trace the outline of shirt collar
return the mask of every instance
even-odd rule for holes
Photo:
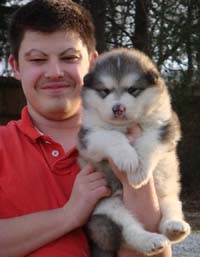
[[[78,156],[78,150],[74,147],[71,149],[66,153],[65,153],[59,158],[53,162],[51,162],[49,157],[45,158],[51,167],[52,171],[58,175],[64,175],[68,173],[76,171],[77,173],[80,169],[80,168],[76,161]],[[22,109],[21,118],[17,123],[18,128],[22,131],[22,133],[28,137],[33,143],[37,143],[38,139],[40,139],[40,142],[44,142],[47,140],[51,142],[53,142],[51,138],[46,135],[42,134],[34,125],[32,120],[29,114],[27,106],[26,106]],[[43,149],[42,145],[46,145],[45,144],[41,144],[41,149]],[[46,149],[45,151],[44,149],[44,154],[47,153]]]
[[[32,120],[29,114],[27,106],[26,106],[22,109],[21,118],[17,123],[18,126],[21,131],[33,141],[35,142],[36,140],[42,136],[42,135],[39,131],[34,125]]]

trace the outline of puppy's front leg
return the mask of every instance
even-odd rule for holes
[[[179,165],[175,150],[165,154],[165,158],[161,160],[157,167],[154,178],[161,211],[162,217],[160,224],[160,232],[164,234],[173,242],[178,242],[182,240],[189,235],[190,231],[190,227],[188,223],[184,221],[184,216],[182,208],[182,204],[179,198],[180,190],[180,184]]]
[[[138,160],[136,152],[133,146],[131,146],[128,140],[125,135],[120,132],[116,131],[98,130],[88,130],[88,132],[84,134],[84,138],[82,138],[82,142],[84,142],[84,146],[81,146],[81,153],[83,157],[91,161],[100,162],[101,160],[111,158],[117,167],[121,170],[126,172],[131,173],[138,167]]]
[[[160,199],[160,203],[162,214],[162,219],[160,225],[160,229],[161,233],[165,234],[173,243],[181,241],[185,238],[190,234],[190,225],[185,221],[184,220],[182,210],[182,205],[180,201],[177,196],[172,194],[167,196]]]
[[[140,138],[138,138],[134,144],[134,146],[136,150],[138,156],[139,162],[138,168],[136,169],[134,173],[128,173],[128,179],[130,183],[133,187],[138,188],[147,183],[154,170],[158,163],[161,157],[168,147],[160,141],[159,138],[159,131],[155,129],[148,129],[150,130],[143,131],[143,132]]]

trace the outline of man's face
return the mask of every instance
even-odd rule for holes
[[[16,78],[20,80],[27,100],[27,104],[30,112],[36,112],[49,119],[58,120],[66,119],[77,113],[80,107],[80,94],[84,75],[87,73],[92,61],[95,57],[95,53],[90,57],[86,48],[79,36],[75,33],[60,31],[48,34],[32,31],[26,31],[19,50],[19,58],[17,63],[13,56],[10,56],[10,63],[13,69]]]

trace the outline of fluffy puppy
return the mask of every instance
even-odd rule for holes
[[[86,161],[92,162],[98,169],[103,170],[112,190],[111,197],[102,199],[96,207],[87,226],[87,230],[92,243],[92,257],[114,257],[118,249],[123,245],[147,255],[152,255],[161,252],[171,242],[177,242],[185,238],[190,232],[190,225],[183,220],[182,206],[179,198],[180,184],[179,165],[176,152],[176,147],[181,135],[179,123],[177,116],[171,107],[170,98],[167,88],[156,67],[146,55],[134,49],[117,49],[102,54],[96,61],[90,72],[85,77],[82,97],[83,101],[83,116],[82,127],[79,133],[80,164]],[[146,231],[138,221],[124,206],[120,195],[121,185],[110,169],[108,162],[109,157],[119,169],[127,173],[129,182],[133,187],[138,188],[148,182],[149,178],[153,175],[162,215],[160,226],[160,234]],[[142,132],[139,138],[132,145],[127,138],[127,134],[135,122],[139,125]]]

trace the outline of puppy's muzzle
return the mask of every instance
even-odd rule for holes
[[[124,105],[120,104],[115,104],[112,109],[114,115],[117,119],[119,116],[119,118],[123,117],[126,111],[126,107]]]

